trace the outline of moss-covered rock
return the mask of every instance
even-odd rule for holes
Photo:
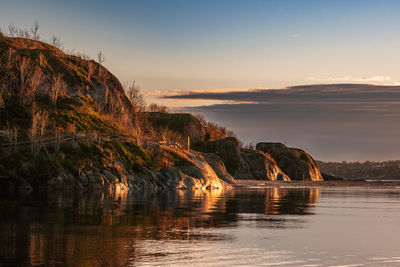
[[[205,138],[206,133],[200,121],[194,116],[190,114],[186,113],[169,113],[153,112],[149,112],[145,114],[148,121],[152,128],[156,130],[158,134],[160,139],[163,137],[163,134],[172,135],[176,135],[172,137],[174,137],[185,145],[188,137],[190,137],[192,142],[196,142],[198,141],[202,142]]]

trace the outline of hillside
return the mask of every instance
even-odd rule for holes
[[[42,97],[46,97],[56,103],[59,96],[67,95],[70,96],[89,96],[94,102],[98,111],[102,114],[110,115],[116,118],[126,118],[132,111],[132,106],[127,97],[121,84],[116,77],[100,64],[92,60],[87,60],[77,56],[69,55],[57,48],[43,42],[22,38],[10,38],[0,34],[0,84],[4,105],[21,106],[21,111],[29,114],[29,109],[38,102],[38,98]],[[17,99],[15,96],[21,96]]]
[[[295,150],[284,147],[278,155],[264,149],[256,150],[243,148],[232,132],[223,127],[188,114],[174,114],[165,112],[165,108],[149,109],[137,87],[129,87],[126,92],[116,77],[100,64],[92,60],[67,54],[55,47],[39,41],[22,38],[10,38],[0,34],[0,151],[0,192],[21,192],[35,190],[70,190],[74,191],[99,190],[136,190],[197,189],[228,188],[238,179],[281,180],[289,181],[293,179],[320,180],[319,171],[308,154],[302,151],[293,156]],[[187,147],[188,136],[191,144],[189,152]]]

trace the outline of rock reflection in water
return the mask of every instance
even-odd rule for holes
[[[108,196],[103,194],[69,195],[56,194],[38,198],[34,196],[24,199],[2,200],[0,208],[0,262],[10,265],[65,265],[118,266],[134,262],[148,252],[142,250],[141,242],[152,240],[196,240],[204,242],[213,241],[217,242],[229,240],[230,236],[219,232],[212,233],[203,229],[215,229],[223,227],[236,227],[246,213],[256,215],[245,218],[256,221],[262,219],[267,227],[294,227],[294,225],[283,223],[289,219],[274,215],[289,214],[308,215],[312,214],[310,208],[320,195],[319,188],[295,189],[265,188],[263,189],[233,189],[229,191],[179,191],[167,192],[157,195],[146,193],[124,193]]]

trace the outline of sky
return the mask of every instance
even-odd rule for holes
[[[400,135],[400,129],[395,128],[398,96],[394,94],[389,112],[384,115],[376,109],[374,114],[345,116],[347,124],[351,125],[351,135],[346,133],[337,114],[356,114],[340,112],[342,107],[339,103],[331,110],[322,105],[315,106],[329,123],[324,123],[326,131],[321,131],[320,122],[309,120],[309,95],[302,96],[298,104],[282,96],[275,100],[279,107],[287,107],[292,113],[266,106],[265,101],[245,103],[251,90],[259,88],[292,91],[289,86],[316,84],[363,84],[396,85],[400,83],[399,63],[400,59],[400,1],[338,0],[334,1],[236,0],[200,1],[175,0],[107,1],[0,0],[0,27],[6,34],[9,23],[28,29],[36,19],[39,23],[42,38],[49,40],[53,33],[60,36],[65,49],[78,51],[94,58],[99,50],[105,55],[105,66],[122,81],[136,80],[150,100],[202,114],[207,118],[232,128],[244,142],[267,141],[271,139],[307,149],[315,158],[326,160],[378,160],[399,158],[400,144],[394,137]],[[196,90],[205,94],[209,92],[228,92],[228,99],[210,99],[206,96],[190,98],[159,98],[164,95],[171,96]],[[318,102],[326,103],[326,90],[306,87],[318,96]],[[375,123],[388,132],[383,135],[370,130]],[[247,92],[245,99],[229,99],[238,91]],[[377,98],[368,101],[380,107],[384,106],[385,100]],[[353,93],[352,99],[363,98],[361,86]],[[269,116],[258,117],[250,114],[256,112]],[[240,112],[242,121],[238,120],[234,112]],[[287,134],[289,127],[298,134]],[[385,142],[388,146],[369,145]],[[264,126],[270,124],[269,132]]]

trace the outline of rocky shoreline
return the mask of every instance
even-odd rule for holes
[[[189,114],[169,113],[156,105],[145,105],[144,96],[134,82],[124,87],[120,81],[102,65],[86,58],[70,55],[51,45],[36,40],[8,37],[0,34],[0,63],[7,68],[0,68],[1,88],[8,88],[0,93],[0,121],[4,127],[0,127],[0,193],[11,193],[52,190],[75,191],[133,191],[149,190],[157,192],[164,190],[201,190],[230,188],[242,179],[252,179],[260,181],[320,181],[325,180],[313,158],[301,149],[288,147],[283,143],[262,142],[253,147],[245,147],[230,130]],[[26,79],[29,86],[19,86],[21,70],[27,67],[33,70]]]
[[[65,166],[52,175],[39,179],[26,176],[21,176],[11,179],[6,178],[0,180],[3,193],[9,193],[13,194],[18,193],[25,194],[34,191],[42,192],[49,191],[80,192],[90,191],[119,192],[132,190],[137,192],[144,191],[160,192],[166,190],[206,190],[217,189],[222,190],[230,187],[235,181],[226,170],[221,162],[215,159],[210,155],[200,153],[194,151],[188,154],[180,150],[166,148],[164,147],[153,147],[152,153],[160,155],[158,161],[163,161],[164,167],[156,167],[160,162],[153,162],[153,166],[140,166],[136,164],[132,164],[132,160],[125,160],[121,158],[105,158],[100,165],[94,160],[78,169],[70,169]],[[78,150],[80,149],[82,144],[78,143],[72,145]],[[213,167],[206,161],[213,162]],[[102,153],[98,158],[105,157]]]

